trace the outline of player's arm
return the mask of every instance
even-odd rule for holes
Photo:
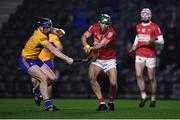
[[[156,43],[157,44],[163,45],[164,43],[164,39],[162,35],[158,35],[160,36],[153,38],[148,41],[148,44]]]
[[[63,47],[61,42],[59,38],[58,37],[53,41],[56,48],[61,51],[63,50]]]
[[[165,44],[164,43],[164,39],[162,35],[161,35],[159,36],[158,36],[156,41],[154,42],[161,45]]]
[[[58,50],[62,51],[63,49],[63,47],[60,41],[57,45],[56,43],[55,46]]]
[[[163,45],[164,43],[164,39],[161,33],[161,31],[158,25],[155,25],[154,32],[154,34],[158,37],[153,38],[148,41],[148,44],[156,43],[157,44]]]
[[[84,48],[83,48],[86,53],[89,53],[91,51],[90,46],[87,42],[87,39],[91,36],[91,32],[90,34],[87,30],[82,36],[81,39],[82,45],[83,43]]]
[[[59,38],[65,35],[65,31],[63,29],[55,28],[57,27],[52,27],[51,29],[51,33],[57,35]]]
[[[105,38],[102,40],[101,41],[101,42],[95,45],[90,48],[91,50],[95,50],[106,46],[106,45],[111,41]]]
[[[60,58],[61,59],[65,60],[68,64],[72,64],[73,63],[73,59],[64,54],[52,45],[49,43],[48,43],[43,46],[56,56]]]
[[[138,42],[138,38],[136,34],[136,36],[132,47],[129,51],[129,53],[130,53],[136,50],[136,49]]]

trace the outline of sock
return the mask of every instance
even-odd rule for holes
[[[156,100],[156,96],[154,92],[151,96],[151,101],[155,101]]]
[[[34,87],[33,90],[32,90],[34,95],[38,96],[42,95],[41,94],[39,89]]]
[[[114,100],[111,96],[109,99],[109,103],[113,103]]]
[[[147,96],[146,95],[145,91],[141,91],[141,95],[142,99],[146,99]]]
[[[44,101],[45,105],[45,109],[52,107],[52,101],[49,99],[45,100]]]
[[[98,99],[99,103],[101,104],[105,104],[103,96],[102,98]]]

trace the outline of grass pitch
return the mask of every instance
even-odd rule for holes
[[[32,118],[41,119],[53,119],[57,118],[62,119],[93,119],[91,118],[98,119],[115,119],[124,118],[129,119],[133,118],[140,119],[140,118],[147,119],[145,118],[151,119],[156,118],[167,119],[165,118],[171,119],[180,118],[180,100],[158,100],[157,103],[157,107],[155,108],[149,108],[149,101],[147,102],[145,107],[143,108],[139,108],[138,105],[139,101],[137,100],[116,100],[115,103],[116,110],[114,111],[96,111],[96,109],[98,105],[98,103],[96,99],[59,99],[53,100],[54,104],[62,110],[54,112],[50,112],[44,111],[43,101],[41,107],[35,106],[33,99],[0,99],[0,118],[7,118],[12,119],[10,118],[21,119],[34,119]]]

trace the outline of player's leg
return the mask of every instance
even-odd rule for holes
[[[32,92],[34,96],[34,100],[36,105],[39,106],[40,106],[40,103],[43,98],[42,97],[41,93],[39,89],[39,85],[40,83],[37,79],[33,78],[31,78],[31,80],[33,87]]]
[[[144,62],[145,62],[143,58],[138,56],[136,56],[135,66],[136,74],[137,84],[141,94],[141,100],[139,106],[140,107],[144,107],[145,103],[147,99],[146,98],[147,96],[145,90],[145,83],[143,77],[144,65],[145,67]]]
[[[33,91],[34,94],[35,92],[34,96],[34,100],[37,106],[38,105],[39,106],[42,99],[42,98],[39,88],[39,81],[33,78],[31,79],[34,86]],[[41,67],[41,70],[43,65],[44,67],[45,65],[51,69],[54,69],[54,64],[53,60],[50,59],[44,62],[40,61],[42,60],[37,60],[36,64],[40,67]],[[48,82],[48,93],[50,99],[52,95],[52,84],[49,85],[49,80],[47,82]],[[45,73],[42,69],[42,71],[46,74],[48,78],[49,79],[49,77],[48,74],[49,75],[46,71]]]
[[[49,86],[48,84],[48,91],[50,98],[52,95],[52,87],[53,81],[54,83],[56,79],[57,81],[57,78],[55,74],[51,68],[46,64],[42,65],[44,66],[41,66],[42,71],[47,75],[49,79],[48,82]]]
[[[45,104],[45,109],[49,109],[52,108],[52,103],[50,99],[49,98],[47,86],[48,86],[47,80],[48,78],[44,73],[39,67],[40,66],[35,65],[31,67],[28,69],[28,74],[32,76],[34,78],[39,80],[40,82],[40,90],[44,100]]]
[[[101,91],[101,88],[98,82],[97,83],[97,78],[99,74],[102,69],[103,68],[101,68],[98,66],[94,64],[90,64],[89,69],[89,75],[90,83],[91,87],[99,101],[100,104],[97,110],[99,111],[102,110],[107,110],[107,108],[105,104],[104,98]]]
[[[31,82],[33,86],[32,93],[35,95],[40,96],[41,92],[40,94],[39,85],[40,84],[38,80],[32,77],[31,80]]]
[[[41,70],[46,74],[51,81],[53,81],[57,80],[57,78],[55,74],[51,68],[45,63],[45,65],[44,63],[41,67]]]
[[[148,77],[150,81],[151,87],[151,100],[150,107],[155,107],[156,95],[157,84],[155,75],[156,69],[155,70],[156,63],[156,59],[154,58],[149,58],[147,62],[147,66],[146,64],[147,67]]]
[[[47,80],[48,78],[40,68],[38,64],[39,61],[37,60],[27,59],[21,56],[19,60],[19,66],[23,72],[24,71],[26,73],[27,73],[32,77],[40,81],[40,90],[44,100],[45,104],[45,109],[49,109],[47,110],[53,111],[53,108],[51,100],[49,98],[47,90]]]
[[[117,69],[116,68],[112,68],[106,72],[108,76],[110,82],[109,93],[109,100],[108,107],[109,105],[109,110],[114,110],[115,109],[114,106],[114,102],[113,102],[116,95],[118,85],[117,84]]]
[[[53,104],[52,106],[52,102],[50,98],[49,99],[48,90],[48,79],[47,75],[43,72],[39,66],[36,65],[32,66],[30,69],[29,67],[28,74],[29,74],[36,79],[40,81],[40,86],[39,84],[41,94],[42,94],[44,100],[45,106],[45,110],[48,111],[56,111],[55,107],[54,106]]]
[[[56,76],[54,72],[53,73],[54,69],[54,61],[52,59],[48,59],[50,60],[44,61],[42,62],[41,60],[42,63],[38,62],[43,65],[39,65],[44,73],[49,77],[47,78],[51,80],[48,80],[48,93],[50,98],[52,95],[52,84],[54,80],[56,80],[57,77]],[[39,91],[37,90],[38,86],[38,81],[37,81],[34,79],[32,79],[32,82],[34,86],[37,86],[33,88],[35,88],[35,90]],[[43,62],[45,64],[42,64]]]
[[[48,94],[51,99],[52,96],[52,92],[53,84],[57,79],[57,77],[54,72],[54,63],[52,59],[50,59],[46,61],[43,62],[45,63],[41,66],[41,70],[48,76]],[[58,108],[54,106],[53,106],[55,110],[59,110],[59,108]]]

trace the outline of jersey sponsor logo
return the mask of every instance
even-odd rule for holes
[[[146,30],[145,28],[142,28],[142,29],[143,34]]]
[[[146,41],[150,40],[150,35],[146,34],[138,34],[137,38],[138,36],[138,41]]]

